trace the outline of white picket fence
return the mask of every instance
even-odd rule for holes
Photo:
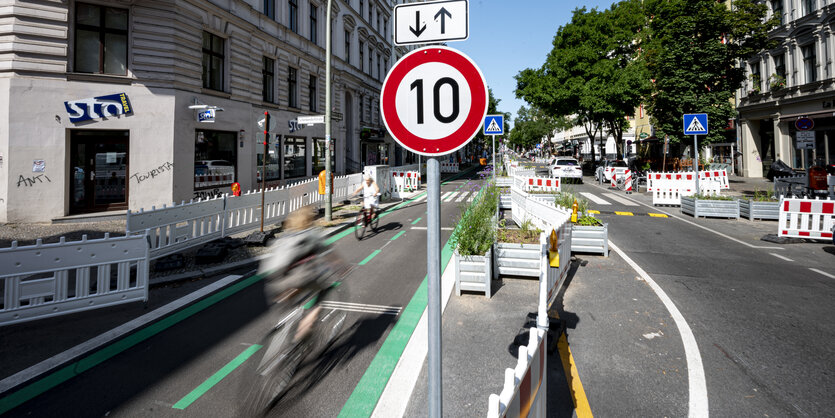
[[[440,165],[440,173],[458,173],[459,171],[459,163],[441,162]]]
[[[835,200],[830,199],[822,200],[786,198],[781,200],[778,222],[778,236],[783,237],[814,239],[831,241],[833,236],[832,232],[835,225]]]
[[[261,204],[261,190],[252,190],[238,197],[226,195],[211,199],[192,201],[150,210],[128,211],[126,221],[126,235],[147,234],[150,241],[150,258],[154,259],[194,247],[219,238],[260,228]],[[304,206],[321,204],[326,196],[318,194],[318,179],[311,179],[287,186],[266,189],[264,193],[264,225],[271,225],[283,221],[289,213]],[[346,198],[358,188],[362,181],[362,173],[353,175],[336,177],[333,181],[333,200],[337,201]]]
[[[506,369],[503,389],[500,394],[490,394],[488,402],[487,418],[510,417],[528,417],[545,418],[547,414],[547,335],[545,331],[537,328],[531,328],[529,341],[528,345],[519,347],[518,361],[514,369]]]
[[[41,240],[30,246],[18,246],[16,241],[8,248],[0,249],[0,279],[3,305],[0,309],[0,326],[13,324],[136,301],[147,301],[148,296],[149,256],[148,244],[144,235],[111,238],[107,233],[103,239],[88,240],[85,234],[80,241],[67,242],[62,236],[59,243],[43,244]]]

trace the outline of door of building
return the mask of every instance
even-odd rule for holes
[[[69,169],[70,189],[70,213],[85,213],[127,209],[128,191],[129,131],[80,130],[71,132],[70,144],[71,152]]]

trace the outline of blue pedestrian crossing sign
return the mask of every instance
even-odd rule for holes
[[[483,125],[484,129],[483,133],[486,135],[504,135],[504,130],[503,115],[486,115],[484,121]]]
[[[684,135],[708,135],[708,119],[707,114],[703,113],[698,114],[684,114],[683,117]]]

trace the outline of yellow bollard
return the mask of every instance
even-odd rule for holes
[[[572,205],[572,209],[571,222],[575,224],[578,220],[578,204],[576,200],[577,199],[575,199]]]

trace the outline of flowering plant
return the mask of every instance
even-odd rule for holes
[[[496,226],[493,218],[496,214],[499,197],[498,187],[488,181],[475,199],[462,209],[462,214],[456,221],[457,226],[450,239],[453,247],[457,248],[459,255],[482,255],[486,253],[495,240]]]

